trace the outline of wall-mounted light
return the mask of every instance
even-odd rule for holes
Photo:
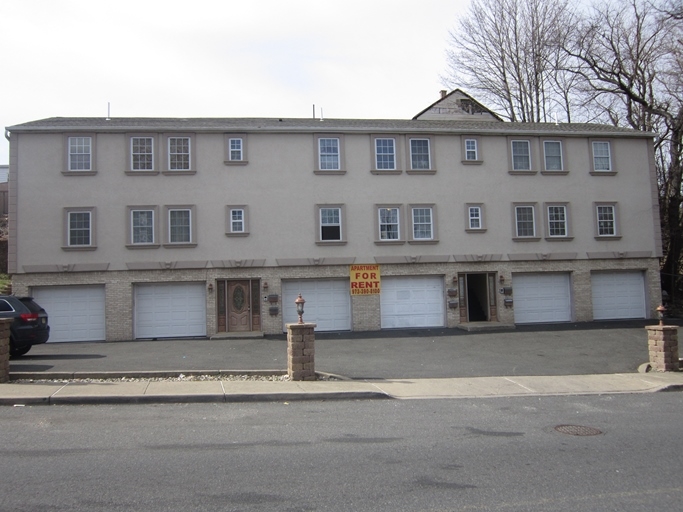
[[[213,292],[214,288],[213,283],[209,283],[207,288],[209,292]]]
[[[262,286],[264,291],[268,289],[268,283],[265,281],[264,281]]]
[[[499,277],[499,281],[500,283],[504,283],[505,282],[505,278],[504,275],[500,274]]]
[[[304,324],[303,320],[304,308],[305,301],[302,297],[300,293],[295,301],[297,313],[299,317],[299,321],[297,322],[300,324]]]

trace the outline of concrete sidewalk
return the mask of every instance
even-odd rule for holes
[[[286,374],[286,341],[284,336],[253,339],[177,339],[118,342],[52,343],[36,346],[25,356],[10,360],[10,384],[0,384],[0,404],[13,405],[18,404],[215,402],[267,400],[284,401],[299,399],[436,398],[648,392],[683,389],[683,373],[638,373],[638,367],[648,360],[647,335],[644,327],[653,321],[631,321],[518,327],[509,331],[470,333],[456,329],[418,329],[369,333],[316,333],[316,372],[339,376],[339,380],[308,382],[286,382],[177,379],[178,375],[242,373]],[[142,378],[173,377],[177,380],[159,381],[35,383],[15,379],[66,380],[77,378],[105,378],[122,376]]]
[[[683,372],[671,373],[545,376],[495,377],[436,379],[417,379],[362,381],[337,380],[304,382],[240,381],[143,381],[92,383],[12,383],[0,385],[0,405],[116,404],[279,401],[284,402],[297,400],[384,399],[390,398],[401,399],[499,397],[636,393],[683,390]]]

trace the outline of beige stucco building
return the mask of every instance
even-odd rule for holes
[[[294,300],[299,292],[306,300],[305,320],[318,323],[318,330],[371,330],[412,327],[464,327],[475,322],[536,323],[651,317],[661,298],[658,267],[661,251],[652,134],[594,124],[532,124],[503,122],[460,90],[443,96],[411,120],[148,118],[49,118],[6,128],[10,143],[10,217],[9,266],[15,294],[32,294],[49,313],[53,341],[210,336],[222,333],[282,333],[285,323],[296,320]]]

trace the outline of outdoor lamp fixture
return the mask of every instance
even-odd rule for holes
[[[662,304],[656,308],[657,314],[658,312],[659,321],[659,325],[664,325],[664,315],[666,311],[666,307]]]
[[[213,283],[209,283],[208,286],[208,291],[212,293],[214,288]]]
[[[302,317],[304,313],[304,307],[305,301],[302,297],[300,293],[295,301],[297,313],[299,317],[299,321],[297,322],[300,324],[304,324],[303,319]]]

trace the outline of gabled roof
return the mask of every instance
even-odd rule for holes
[[[414,120],[423,119],[429,120],[440,119],[465,119],[492,120],[503,122],[504,120],[494,112],[460,89],[456,89],[451,92],[441,91],[441,98],[429,106],[413,117]]]

